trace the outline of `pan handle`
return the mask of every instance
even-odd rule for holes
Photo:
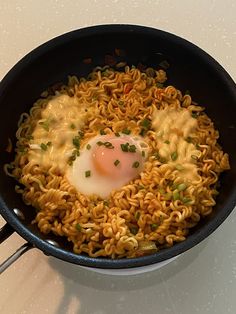
[[[26,252],[34,247],[31,243],[27,242],[28,243],[23,244],[17,251],[8,258],[1,264],[0,265],[0,275],[3,272],[11,265],[21,256]]]
[[[9,223],[6,223],[0,230],[0,245],[3,242],[15,232],[15,231],[11,226]]]
[[[32,244],[27,242],[23,245],[13,254],[8,258],[1,264],[0,265],[0,274],[4,271],[21,256],[26,252],[34,247]],[[6,223],[0,230],[0,244],[3,242],[14,233],[15,230],[13,229],[9,223]]]

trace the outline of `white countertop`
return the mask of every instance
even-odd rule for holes
[[[133,314],[160,314],[231,313],[236,314],[236,228],[236,209],[225,222],[208,239],[184,254],[175,261],[159,270],[140,275],[122,277],[102,275],[91,272],[74,265],[44,255],[36,249],[28,252],[0,276],[0,314],[36,314],[40,313],[65,314],[108,314],[112,313]],[[38,1],[28,0],[0,0],[0,80],[15,63],[28,52],[42,43],[58,35],[74,29],[96,24],[123,23],[146,25],[171,32],[192,41],[213,56],[227,70],[234,80],[236,80],[236,2],[232,0],[139,0],[120,1],[98,0],[63,1],[49,0]],[[16,250],[25,241],[15,234],[0,246],[0,262]],[[4,219],[0,219],[1,226]]]

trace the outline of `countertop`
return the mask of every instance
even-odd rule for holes
[[[206,240],[161,269],[140,275],[128,276],[115,276],[101,275],[45,255],[36,249],[29,251],[0,276],[0,314],[36,314],[40,313],[61,314],[108,314],[112,313],[133,314],[159,314],[232,313],[236,313],[236,234],[235,230],[236,210],[234,210],[224,223]],[[26,0],[0,0],[0,80],[15,63],[28,52],[42,43],[58,35],[75,29],[97,24],[120,23],[136,24],[150,26],[171,32],[192,41],[214,57],[236,81],[236,61],[235,57],[236,45],[236,2],[232,0],[183,0],[179,1],[169,0],[130,1],[92,0],[69,1],[44,0],[40,1]],[[0,246],[0,262],[15,251],[25,241],[15,233]],[[0,227],[5,223],[0,219]]]

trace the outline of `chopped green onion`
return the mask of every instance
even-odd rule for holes
[[[132,166],[132,168],[138,168],[139,166],[140,165],[138,161],[135,161]]]
[[[112,145],[113,144],[107,141],[107,142],[98,141],[96,144],[99,146],[105,145],[104,146],[107,148],[112,149],[115,147]]]
[[[184,168],[181,164],[177,164],[176,166],[175,164],[175,168],[180,171],[184,170]]]
[[[76,127],[74,123],[73,122],[70,126],[71,129],[75,129]]]
[[[138,221],[140,217],[141,213],[138,211],[136,211],[134,215],[135,220]]]
[[[177,187],[178,191],[184,191],[187,187],[187,185],[183,183],[179,184]]]
[[[78,150],[74,150],[73,153],[73,155],[78,156],[80,156],[80,151]]]
[[[47,144],[43,143],[41,143],[40,146],[42,150],[46,151],[48,147]]]
[[[165,190],[163,188],[159,188],[158,190],[160,194],[164,195],[165,194]]]
[[[174,183],[173,183],[171,187],[171,190],[176,190],[178,186],[178,184]]]
[[[173,200],[175,201],[180,199],[180,195],[178,191],[176,189],[173,193]]]
[[[129,150],[129,143],[125,143],[127,144],[120,144],[121,148],[123,152],[128,152]]]
[[[163,195],[165,200],[171,200],[172,198],[172,193],[166,193]]]
[[[80,148],[80,137],[79,136],[75,136],[72,141],[74,146],[78,149]]]
[[[104,142],[103,145],[107,148],[112,149],[115,147],[111,144],[113,143],[108,142]]]
[[[182,202],[185,204],[187,204],[193,201],[192,200],[192,199],[187,197],[183,197],[185,198],[182,198]]]
[[[147,131],[151,128],[151,121],[149,119],[145,118],[140,124],[142,127],[141,132],[140,130],[140,135],[143,136],[145,135]]]
[[[160,157],[159,161],[164,164],[165,162],[166,164],[166,158],[162,157]]]
[[[199,158],[195,155],[191,155],[191,158],[197,161],[198,159]]]
[[[158,88],[163,88],[164,85],[161,83],[157,82],[156,85]]]
[[[72,156],[70,158],[71,161],[74,161],[76,159],[76,155],[74,154],[72,154]]]
[[[196,149],[200,150],[200,145],[198,144],[196,144]]]
[[[121,100],[117,103],[121,106],[125,105],[124,104],[124,101]]]
[[[75,157],[80,155],[80,154],[78,150],[74,150],[71,156],[69,157],[68,162],[69,165],[72,165],[74,160],[77,158]]]
[[[158,227],[158,225],[154,223],[150,225],[152,231],[155,231]]]
[[[163,143],[170,144],[170,142],[171,141],[167,140]]]
[[[138,189],[141,190],[141,189],[145,189],[146,188],[142,185],[138,185]]]
[[[138,232],[138,228],[139,227],[134,226],[130,227],[130,232],[134,235],[136,235]]]
[[[136,146],[134,145],[130,145],[129,148],[129,152],[136,152]]]
[[[21,189],[22,188],[18,185],[15,185],[15,189],[16,191]],[[8,168],[9,169],[13,169],[11,168],[10,168],[10,164]],[[14,169],[14,166],[13,167]]]
[[[145,151],[142,151],[142,157],[145,157]]]
[[[26,135],[26,139],[31,140],[35,139],[34,138],[32,135],[28,135],[27,137]]]
[[[47,131],[49,131],[49,121],[45,121],[43,122],[39,122],[40,125]]]
[[[145,118],[140,124],[143,128],[147,130],[150,129],[151,125],[151,121],[149,119]]]
[[[166,162],[166,158],[165,158],[161,156],[160,156],[158,152],[157,152],[153,155],[155,156],[155,160],[156,158],[159,162],[164,163]]]
[[[127,129],[125,129],[121,131],[123,132],[121,133],[128,135],[132,132],[131,131]]]
[[[114,163],[115,166],[118,166],[120,163],[121,162],[117,159]]]
[[[88,170],[86,171],[85,172],[85,177],[90,177],[91,176],[91,172],[92,171]]]
[[[100,130],[100,135],[106,135],[106,132],[104,130]]]
[[[69,166],[72,166],[73,162],[72,159],[71,161],[69,157],[67,164],[68,163]]]
[[[178,153],[176,151],[172,153],[171,156],[172,161],[176,161],[178,157]]]
[[[76,228],[78,231],[82,231],[80,230],[82,229],[80,224],[78,224],[80,223],[76,224]]]
[[[158,250],[156,245],[155,242],[146,240],[142,240],[144,241],[140,241],[139,244],[138,248],[135,252],[136,256],[138,257],[148,255],[154,253],[156,253]]]
[[[24,153],[27,151],[26,148],[27,147],[21,146],[19,148],[19,152]],[[45,144],[44,143],[44,145],[45,145]]]
[[[104,206],[109,206],[109,201],[108,200],[104,200],[103,202]]]
[[[116,137],[120,137],[120,135],[117,131],[115,134]]]
[[[192,143],[192,139],[189,135],[185,140],[189,143]]]
[[[144,136],[145,136],[145,135],[147,131],[143,128],[142,128],[139,134],[139,135]]]
[[[88,151],[89,150],[91,149],[91,145],[89,144],[88,143],[86,147]]]
[[[84,132],[80,131],[78,131],[78,134],[81,140],[84,136]]]
[[[75,149],[72,154],[68,160],[68,164],[71,165],[72,165],[72,163],[76,158],[76,156],[80,156],[80,154],[79,150]]]
[[[197,119],[198,115],[197,113],[192,113],[191,117],[192,115],[192,119],[193,118]]]
[[[150,100],[147,100],[146,105],[148,107],[152,105],[152,99],[148,99]]]
[[[106,69],[100,73],[102,74],[102,75],[106,77],[109,76],[109,71],[110,70]]]

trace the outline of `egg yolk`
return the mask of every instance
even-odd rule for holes
[[[131,137],[127,136],[119,137],[105,136],[102,137],[103,141],[100,141],[94,146],[92,154],[93,163],[96,170],[104,176],[106,176],[118,179],[127,177],[131,178],[135,178],[140,172],[142,170],[143,162],[142,152],[140,150],[137,146],[137,144]]]

